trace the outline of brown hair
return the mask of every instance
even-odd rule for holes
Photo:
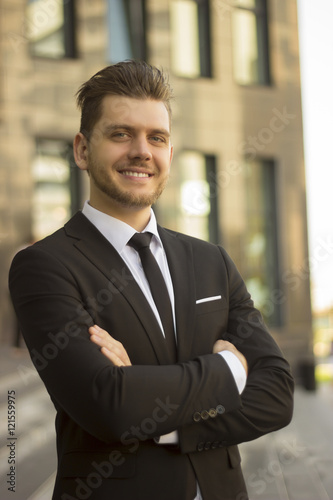
[[[137,99],[151,99],[163,102],[169,114],[170,122],[171,120],[171,108],[170,101],[173,96],[173,93],[166,76],[161,70],[143,61],[128,60],[112,65],[106,67],[95,74],[87,82],[83,83],[76,94],[77,104],[81,111],[81,119],[80,132],[89,138],[94,126],[101,116],[101,105],[103,98],[107,95],[116,95],[129,97]]]

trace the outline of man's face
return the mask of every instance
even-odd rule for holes
[[[91,198],[96,200],[102,197],[111,207],[116,205],[125,207],[138,209],[150,206],[156,201],[162,192],[168,180],[172,156],[172,148],[170,140],[170,131],[169,116],[163,102],[149,99],[141,100],[120,96],[106,96],[102,102],[102,115],[94,128],[88,145],[87,168],[90,174],[91,190]]]

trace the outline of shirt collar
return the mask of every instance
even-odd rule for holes
[[[120,220],[102,212],[94,208],[86,201],[82,210],[82,212],[88,219],[102,234],[114,247],[118,252],[120,254],[130,239],[137,231],[132,227],[126,223]],[[149,232],[153,234],[153,239],[162,246],[162,243],[157,228],[156,216],[151,208],[151,213],[149,222],[142,232]]]

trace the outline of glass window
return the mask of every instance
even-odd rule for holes
[[[107,57],[110,62],[115,63],[128,59],[139,59],[144,60],[147,58],[146,35],[146,17],[145,0],[108,0],[107,5],[108,40]]]
[[[239,0],[233,11],[232,20],[233,45],[234,61],[234,74],[236,82],[243,85],[260,84],[270,84],[269,67],[269,59],[268,36],[267,15],[266,0]]]
[[[215,157],[197,152],[183,152],[179,158],[179,163],[181,179],[180,189],[181,205],[181,231],[199,238],[216,243],[218,242],[217,203],[217,194],[213,180],[215,179]]]
[[[231,256],[237,255],[237,263],[239,268],[257,307],[262,313],[267,323],[271,326],[279,326],[281,322],[281,308],[284,298],[279,282],[277,219],[275,165],[273,161],[264,160],[245,163],[243,171],[244,175],[241,195],[244,201],[243,210],[244,223],[234,243],[238,248],[230,249]]]
[[[253,9],[256,7],[256,0],[237,0],[236,4],[237,2],[238,7],[242,7],[246,8]]]
[[[205,0],[172,0],[170,6],[171,40],[171,63],[172,69],[175,74],[180,76],[193,78],[198,77],[211,77],[210,30],[209,2]]]
[[[37,139],[36,154],[32,166],[32,175],[34,183],[34,187],[32,201],[32,232],[34,240],[38,240],[53,232],[63,225],[77,208],[78,200],[78,185],[75,186],[73,180],[77,180],[76,173],[78,169],[73,163],[71,146],[64,141],[57,140]]]
[[[35,56],[55,58],[76,57],[74,34],[74,7],[73,0],[67,0],[50,2],[49,0],[28,0],[26,15],[26,22],[27,36],[29,40],[31,54]]]

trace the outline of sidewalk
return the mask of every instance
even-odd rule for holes
[[[333,500],[333,385],[323,384],[314,392],[307,392],[300,388],[296,388],[294,418],[289,426],[281,430],[240,446],[242,457],[243,469],[246,482],[251,500]]]
[[[56,465],[55,434],[54,424],[55,410],[45,389],[36,371],[33,367],[26,349],[11,349],[2,347],[0,353],[0,500],[8,500],[14,498],[18,500],[50,500]],[[48,484],[48,490],[41,491],[41,485]]]
[[[321,384],[316,392],[308,392],[298,387],[295,394],[295,408],[293,420],[289,426],[281,430],[240,446],[244,476],[247,484],[250,500],[333,500],[333,385]],[[43,473],[37,487],[29,495],[29,500],[50,500],[54,479],[55,457],[50,456],[51,451],[55,455],[50,439],[54,440],[53,431],[53,410],[48,396],[33,367],[26,350],[2,349],[0,353],[0,401],[5,404],[4,397],[8,390],[22,385],[18,393],[18,403],[23,407],[20,413],[19,428],[29,424],[26,420],[33,419],[33,415],[24,415],[23,411],[34,408],[44,430],[38,453],[41,457],[51,447],[49,454],[45,459],[45,464],[49,464]],[[18,460],[22,460],[20,467],[20,476],[17,480],[20,491],[28,492],[28,484],[22,484],[25,479],[24,469],[29,466],[30,474],[36,474],[31,469],[31,458],[19,456],[20,447],[18,450]],[[32,434],[35,444],[36,429],[33,422],[26,432]],[[23,449],[23,437],[19,437],[18,442]],[[24,405],[24,397],[29,401],[29,406]]]

